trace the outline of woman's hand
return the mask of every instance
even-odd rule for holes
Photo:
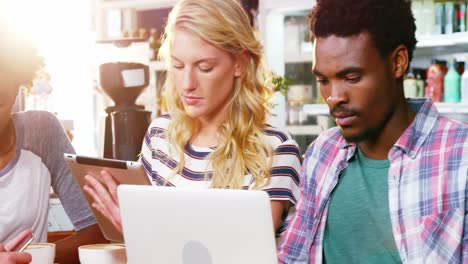
[[[27,229],[23,231],[16,237],[4,246],[0,243],[0,263],[5,264],[24,264],[29,263],[32,261],[32,257],[29,253],[23,252],[9,252],[13,249],[22,241],[27,237],[31,235],[32,233],[31,229]]]
[[[9,252],[5,251],[4,247],[0,244],[0,263],[5,264],[26,264],[31,262],[33,257],[29,254],[25,252]]]
[[[4,251],[10,252],[14,251],[18,251],[29,241],[27,240],[32,240],[32,231],[29,227],[21,232],[14,238],[6,244],[3,248]]]
[[[117,187],[119,184],[109,172],[104,169],[101,173],[103,183],[91,175],[85,175],[86,184],[83,189],[92,197],[94,201],[92,204],[93,208],[97,209],[97,210],[113,223],[113,224],[120,233],[122,233],[122,227],[120,211],[117,194]]]

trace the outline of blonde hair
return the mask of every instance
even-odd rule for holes
[[[254,177],[254,188],[260,188],[269,183],[273,154],[272,148],[266,141],[264,133],[269,106],[268,101],[271,95],[271,90],[264,86],[262,60],[262,46],[255,36],[247,15],[237,0],[181,0],[170,13],[166,27],[159,55],[168,65],[172,65],[171,57],[172,41],[174,37],[176,27],[189,30],[213,45],[233,55],[238,55],[247,50],[250,57],[245,73],[240,77],[236,78],[232,97],[228,104],[228,117],[219,129],[218,133],[223,142],[206,158],[210,160],[213,171],[211,187],[216,188],[227,188],[238,189],[243,187],[245,175],[249,173]],[[164,88],[169,113],[172,119],[166,132],[167,140],[176,143],[172,144],[180,158],[179,164],[174,171],[174,175],[180,172],[184,167],[184,148],[191,138],[200,128],[199,122],[187,115],[176,89],[171,72],[173,67],[168,67],[168,73]]]

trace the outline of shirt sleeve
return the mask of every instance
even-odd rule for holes
[[[64,153],[75,153],[73,148],[60,122],[53,114],[43,111],[34,111],[30,116],[29,124],[37,126],[34,132],[35,140],[38,145],[38,153],[42,158],[44,163],[51,173],[51,183],[55,193],[59,196],[61,202],[67,214],[77,231],[96,223],[95,218],[88,205],[63,156]]]
[[[152,168],[151,164],[152,154],[151,140],[153,128],[153,123],[152,123],[147,130],[146,134],[145,135],[142,144],[140,159],[141,164],[142,163],[146,173],[149,178],[152,179],[151,175],[152,173]]]
[[[165,143],[166,133],[166,129],[170,121],[170,117],[168,115],[164,115],[155,119],[154,119],[148,128],[143,141],[142,146],[140,158],[140,162],[142,163],[146,173],[153,185],[160,186],[164,186],[165,182],[158,174],[156,170],[152,166],[155,153],[154,154],[153,140],[156,138],[161,138]]]
[[[274,155],[272,163],[270,183],[262,189],[267,192],[271,200],[289,200],[292,204],[296,204],[299,194],[299,174],[301,167],[299,149],[297,144],[294,140],[290,139],[280,144],[274,151]]]
[[[307,186],[309,186],[308,178],[310,174],[307,168],[312,155],[314,143],[312,143],[308,148],[302,167],[300,182],[300,195],[299,200],[296,206],[296,212],[293,216],[283,236],[278,249],[278,263],[295,263],[302,264],[309,263],[309,249],[306,245],[309,234],[308,230],[312,224],[312,220],[309,214],[310,203],[307,191]]]
[[[462,248],[463,251],[462,256],[462,263],[468,263],[468,180],[465,189],[465,206],[464,225],[463,235]],[[466,172],[466,178],[468,179],[468,162],[465,162],[467,166],[463,166]]]

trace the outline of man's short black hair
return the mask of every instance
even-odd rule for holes
[[[310,16],[310,29],[314,38],[324,38],[333,35],[340,37],[347,37],[359,34],[364,32],[368,32],[380,54],[385,59],[392,51],[400,45],[404,45],[408,48],[410,62],[413,56],[413,52],[417,42],[415,36],[416,27],[409,0],[317,0],[317,4],[312,10]]]

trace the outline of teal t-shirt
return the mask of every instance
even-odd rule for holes
[[[377,263],[381,264],[390,263],[402,263],[393,238],[389,212],[388,195],[388,172],[390,164],[389,160],[373,160],[365,157],[358,147],[355,155],[350,161],[347,168],[341,174],[338,184],[330,197],[330,201],[326,227],[323,241],[324,245],[324,258],[326,263]]]

